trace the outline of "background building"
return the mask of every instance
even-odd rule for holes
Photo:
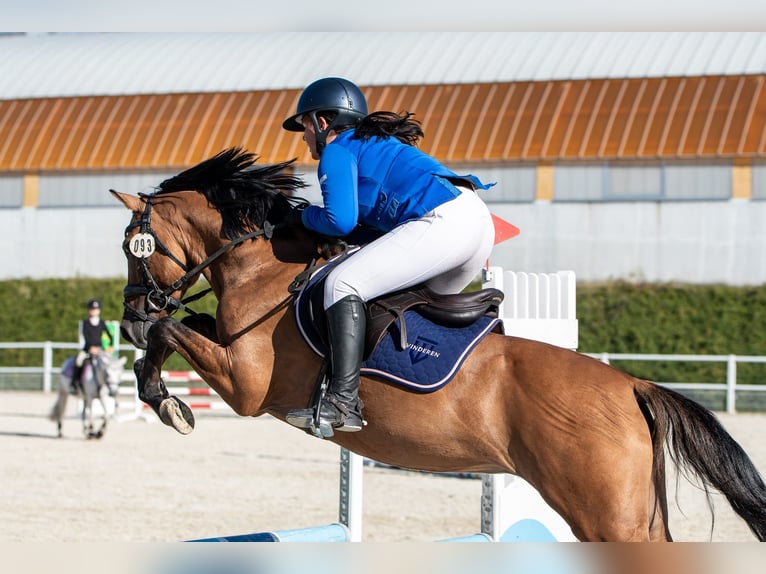
[[[126,268],[120,245],[128,216],[107,191],[146,192],[163,179],[230,146],[244,146],[267,163],[298,157],[298,170],[313,184],[315,168],[299,135],[281,130],[281,121],[293,112],[302,87],[321,76],[336,75],[352,79],[364,89],[371,109],[415,112],[427,135],[420,146],[460,172],[472,172],[497,185],[484,194],[493,212],[521,228],[521,236],[496,247],[491,264],[525,271],[575,270],[579,281],[627,280],[745,285],[766,283],[766,92],[766,33],[445,33],[281,33],[245,34],[85,34],[0,36],[0,247],[5,256],[0,279],[22,277],[121,276]],[[319,202],[316,187],[304,194]]]

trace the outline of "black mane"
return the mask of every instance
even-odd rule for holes
[[[258,157],[237,147],[227,149],[208,159],[162,182],[157,188],[156,195],[178,191],[194,190],[204,195],[207,199],[222,215],[222,232],[225,237],[232,239],[263,227],[265,221],[275,224],[282,222],[295,203],[304,203],[303,199],[290,197],[284,194],[307,186],[301,178],[285,171],[296,159],[270,165],[254,166]]]

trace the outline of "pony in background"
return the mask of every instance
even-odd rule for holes
[[[63,437],[62,424],[69,395],[73,394],[82,396],[83,406],[81,417],[83,425],[83,433],[87,439],[98,439],[102,438],[106,430],[109,413],[107,407],[106,396],[114,397],[114,410],[117,410],[118,387],[123,373],[127,357],[115,358],[103,351],[90,357],[83,366],[80,384],[76,383],[73,379],[75,368],[75,357],[68,357],[62,365],[59,380],[58,396],[49,416],[51,421],[56,422],[59,438]],[[100,427],[95,431],[93,408],[93,400],[98,400],[101,404],[103,415]]]

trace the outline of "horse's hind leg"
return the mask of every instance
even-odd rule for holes
[[[59,397],[54,404],[52,408],[49,416],[49,420],[56,423],[57,427],[57,437],[62,439],[62,423],[61,402],[61,398]]]
[[[667,511],[662,509],[659,497],[652,516],[649,531],[649,539],[653,542],[659,542],[672,541],[672,537],[668,528],[667,521]]]
[[[63,438],[63,419],[65,415],[68,396],[68,389],[69,383],[64,381],[59,383],[59,391],[57,399],[52,408],[49,417],[49,419],[57,424],[57,438]]]
[[[576,440],[569,437],[559,440],[549,437],[547,446],[554,446],[553,451],[546,449],[538,450],[537,470],[534,482],[543,496],[568,522],[575,536],[581,541],[609,541],[614,542],[666,540],[664,516],[659,510],[653,479],[653,453],[650,435],[644,421],[624,413],[614,419],[613,428],[578,428]]]

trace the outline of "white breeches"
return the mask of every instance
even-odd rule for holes
[[[472,190],[460,187],[462,194],[439,206],[419,219],[404,223],[362,248],[359,252],[340,264],[328,276],[324,291],[325,309],[352,293],[366,301],[387,293],[422,283],[439,293],[458,293],[474,279],[487,261],[494,243],[494,228],[490,212],[481,198]]]

